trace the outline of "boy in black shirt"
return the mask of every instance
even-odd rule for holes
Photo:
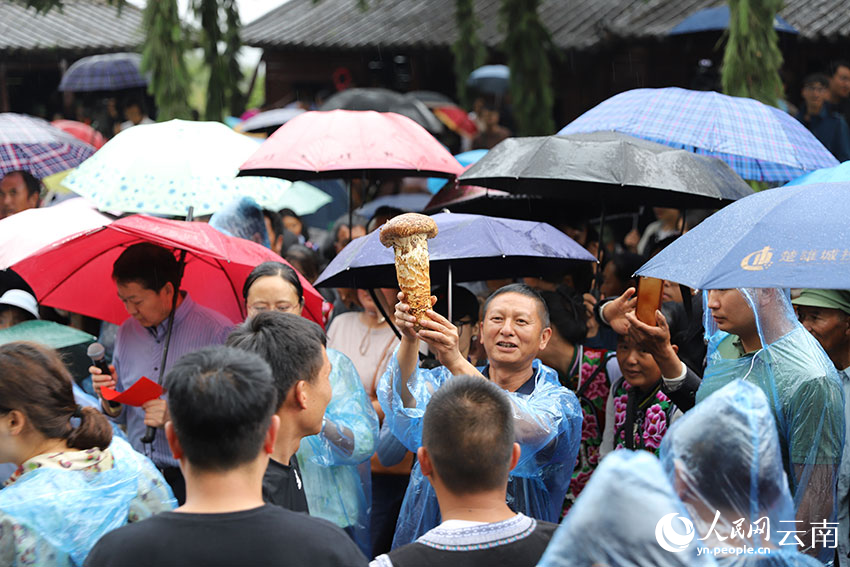
[[[309,512],[300,472],[295,455],[303,437],[318,434],[322,428],[324,413],[333,393],[329,379],[331,366],[326,353],[326,336],[318,325],[298,315],[273,311],[265,311],[256,314],[234,330],[226,341],[226,345],[259,354],[271,367],[275,388],[276,410],[281,426],[263,481],[263,497],[266,502],[300,512]]]
[[[179,460],[186,480],[187,497],[184,505],[172,512],[165,512],[143,522],[128,525],[109,533],[98,542],[84,563],[87,567],[204,565],[209,567],[239,565],[312,566],[335,566],[366,565],[366,559],[342,530],[328,522],[264,503],[262,497],[262,479],[275,444],[280,421],[274,413],[276,408],[275,388],[269,366],[255,354],[221,346],[206,348],[183,357],[166,376],[165,385],[169,395],[170,420],[165,426],[166,437],[175,458]]]

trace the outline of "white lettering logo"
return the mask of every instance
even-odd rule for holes
[[[671,513],[662,517],[656,525],[655,534],[658,544],[667,551],[677,553],[685,550],[695,537],[695,531],[692,522],[686,517],[680,516],[676,513]],[[678,533],[673,527],[672,522],[677,517],[685,527],[685,534]]]

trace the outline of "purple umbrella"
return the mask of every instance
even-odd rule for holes
[[[140,54],[134,53],[115,53],[83,57],[70,66],[61,79],[58,91],[86,92],[97,91],[110,91],[147,86],[148,82],[147,78],[141,74],[140,67],[142,58]]]
[[[431,282],[472,281],[510,277],[538,276],[562,272],[580,262],[592,262],[596,259],[580,245],[560,231],[545,223],[498,218],[467,214],[440,213],[433,216],[440,232],[429,243]],[[370,288],[393,287],[397,285],[393,250],[382,245],[379,239],[379,231],[374,231],[367,236],[353,240],[331,262],[315,283],[315,287],[337,287]]]
[[[0,177],[11,171],[26,170],[39,179],[73,168],[96,152],[94,147],[55,127],[41,119],[25,115],[3,112],[0,116]]]

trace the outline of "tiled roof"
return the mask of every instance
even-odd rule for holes
[[[62,8],[55,8],[45,13],[37,13],[35,9],[25,7],[22,3],[8,0],[0,0],[0,52],[64,50],[87,53],[136,50],[141,44],[144,38],[142,27],[142,14],[140,9],[126,2],[119,13],[117,8],[103,0],[65,0]]]
[[[347,49],[379,47],[426,48],[447,47],[455,41],[457,34],[454,18],[455,0],[369,0],[369,10],[362,11],[355,0],[290,0],[243,28],[243,42],[256,47]],[[660,38],[687,16],[700,9],[723,4],[723,0],[542,0],[540,16],[550,30],[556,45],[564,49],[593,47],[610,37],[641,38]],[[844,0],[786,0],[781,15],[800,31],[800,37],[808,39],[850,37],[850,4]],[[476,15],[480,23],[479,37],[488,45],[495,46],[502,41],[504,34],[500,24],[499,8],[502,0],[476,0]]]

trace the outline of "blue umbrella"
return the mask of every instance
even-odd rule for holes
[[[694,91],[677,88],[635,89],[611,97],[582,115],[560,131],[559,135],[600,131],[616,131],[701,154],[719,158],[728,163],[742,178],[757,181],[786,182],[808,172],[839,164],[830,152],[799,122],[787,113],[749,98],[733,97],[714,92]]]
[[[110,91],[147,86],[149,80],[139,72],[142,58],[138,53],[114,53],[85,57],[72,64],[63,75],[58,90],[63,91],[85,92],[98,91]]]
[[[477,149],[459,153],[454,156],[459,163],[465,167],[471,165],[481,159],[485,155],[487,154],[488,150],[484,149]],[[446,179],[434,178],[428,178],[428,189],[431,194],[435,194],[446,185],[447,181]]]
[[[786,186],[808,185],[818,183],[845,183],[850,182],[850,160],[836,166],[820,169],[806,174],[794,179],[786,184]]]
[[[474,70],[470,74],[467,80],[467,85],[476,89],[481,92],[499,95],[503,95],[508,89],[510,81],[510,73],[509,68],[505,65],[485,65]]]
[[[467,214],[440,213],[432,217],[437,224],[440,233],[429,243],[431,280],[436,283],[449,281],[450,276],[455,281],[472,281],[510,277],[537,276],[563,272],[577,261],[596,261],[593,256],[568,236],[546,223],[514,220]],[[334,259],[314,283],[318,287],[380,288],[397,286],[393,249],[382,246],[379,239],[379,231],[374,231],[367,236],[352,241]]]
[[[669,31],[667,35],[677,35],[704,32],[720,31],[728,29],[729,25],[730,15],[728,3],[717,7],[703,9],[696,12],[687,17]],[[778,31],[798,35],[798,30],[777,14],[774,19],[774,29]]]
[[[850,216],[850,183],[825,183],[802,186],[792,186],[766,190],[741,199],[722,209],[682,236],[645,264],[636,274],[678,282],[697,289],[754,288],[779,287],[839,289],[850,289],[850,231],[847,227],[847,220]]]

